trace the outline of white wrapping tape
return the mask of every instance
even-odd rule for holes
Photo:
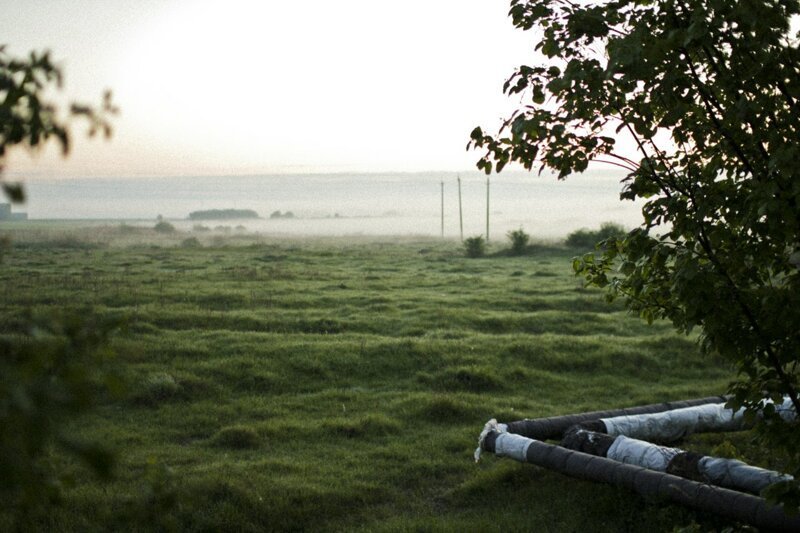
[[[733,431],[742,428],[744,423],[743,410],[735,412],[730,409],[726,409],[723,404],[707,404],[698,406],[672,410],[660,413],[624,416],[602,419],[609,435],[614,436],[622,435],[637,439],[663,441],[667,442],[676,441],[692,433],[711,431]]]
[[[681,450],[659,446],[646,442],[621,436],[618,436],[612,444],[607,453],[608,458],[627,464],[635,465],[662,472],[666,471],[667,465]]]
[[[744,490],[758,494],[766,487],[777,482],[792,480],[792,476],[748,465],[738,460],[709,457],[702,457],[698,463],[698,470],[713,484],[733,489]]]
[[[508,457],[524,463],[527,459],[527,451],[529,447],[535,440],[511,433],[501,433],[497,438],[495,442],[495,454],[500,457]]]
[[[498,423],[495,419],[490,419],[485,425],[479,436],[478,445],[474,453],[474,459],[476,463],[480,461],[483,443],[489,432],[506,433],[507,431],[507,424]]]

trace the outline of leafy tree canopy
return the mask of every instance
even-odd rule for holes
[[[189,215],[189,219],[194,220],[229,219],[259,218],[256,211],[248,209],[213,209],[209,210],[203,210],[191,212]]]
[[[65,429],[70,420],[92,407],[100,389],[119,390],[121,381],[105,364],[111,355],[107,347],[107,336],[121,325],[118,321],[100,320],[84,309],[52,314],[39,313],[28,316],[7,317],[0,334],[0,473],[0,517],[9,511],[17,529],[28,530],[34,515],[59,497],[61,485],[70,482],[70,478],[55,471],[49,460],[50,451],[54,445],[84,461],[100,476],[110,475],[113,456],[98,443],[77,439]],[[46,54],[32,53],[24,59],[10,57],[0,45],[0,181],[6,154],[13,148],[38,149],[49,140],[55,140],[66,155],[70,146],[69,120],[73,117],[88,119],[90,136],[101,130],[108,138],[111,129],[106,117],[116,111],[107,92],[100,110],[81,104],[72,104],[67,118],[60,118],[56,104],[43,99],[43,93],[52,85],[61,86],[62,73]],[[1,182],[3,192],[13,203],[25,200],[21,184]]]
[[[112,103],[110,91],[105,93],[100,111],[88,105],[77,103],[71,104],[68,119],[59,117],[58,108],[53,102],[44,99],[42,94],[46,88],[53,85],[61,87],[63,76],[61,70],[51,61],[49,53],[31,52],[27,58],[17,58],[7,55],[4,45],[0,45],[0,175],[3,171],[5,155],[10,148],[18,146],[36,150],[52,139],[58,143],[65,156],[70,148],[69,118],[82,117],[89,122],[89,135],[93,136],[100,131],[107,137],[111,136],[112,130],[107,118],[109,114],[114,114],[118,111]],[[14,202],[24,201],[24,192],[19,184],[1,183],[5,194]]]
[[[524,105],[505,121],[496,136],[475,128],[469,145],[486,150],[477,166],[487,172],[498,171],[511,162],[555,171],[560,178],[586,170],[590,160],[611,163],[627,170],[621,198],[645,200],[642,225],[621,238],[610,238],[600,251],[576,260],[575,269],[591,283],[608,288],[608,298],[623,297],[628,307],[649,321],[668,318],[680,332],[700,328],[704,350],[725,356],[737,366],[741,378],[730,386],[733,407],[745,406],[765,419],[760,426],[769,441],[791,453],[795,475],[800,464],[800,433],[796,424],[780,420],[770,403],[788,395],[799,413],[798,368],[800,353],[800,51],[789,27],[800,11],[798,0],[622,0],[586,2],[578,0],[512,0],[510,14],[516,27],[534,32],[542,64],[518,67],[503,88],[508,95],[522,95]],[[798,505],[797,484],[774,487],[773,494],[790,508]],[[628,135],[635,141],[639,153],[633,158],[615,151],[617,133]]]

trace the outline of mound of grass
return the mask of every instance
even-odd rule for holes
[[[706,516],[521,464],[487,457],[476,466],[471,458],[477,435],[488,418],[509,421],[722,393],[733,372],[718,360],[698,356],[695,338],[676,335],[667,322],[648,325],[628,315],[620,305],[605,305],[600,291],[581,287],[569,268],[574,249],[528,245],[522,258],[499,253],[477,261],[464,259],[460,242],[433,239],[361,240],[285,240],[267,238],[234,246],[234,236],[220,236],[219,247],[184,249],[177,245],[188,235],[156,236],[149,226],[134,240],[111,230],[114,245],[96,249],[49,248],[47,234],[26,234],[42,246],[5,254],[1,272],[0,330],[4,338],[14,334],[15,319],[31,307],[39,313],[69,305],[93,307],[102,316],[128,317],[129,331],[111,344],[129,380],[133,401],[105,398],[99,409],[75,422],[70,436],[102,441],[124,453],[116,479],[102,485],[64,456],[51,457],[76,483],[64,489],[64,504],[31,523],[34,530],[120,530],[261,531],[304,530],[335,531],[520,529],[559,531],[669,531],[695,520],[707,530],[725,528]],[[174,479],[143,481],[152,460]],[[746,460],[760,453],[732,439]],[[95,231],[69,233],[82,240],[100,238]],[[123,515],[129,501],[138,511]],[[5,508],[0,501],[0,530]],[[60,227],[50,237],[64,236]]]
[[[498,377],[494,368],[487,366],[473,366],[449,368],[433,373],[419,373],[418,378],[421,382],[436,389],[450,391],[486,392],[499,390],[503,389],[503,384]]]
[[[448,395],[434,395],[420,400],[420,404],[415,411],[415,416],[424,420],[438,424],[463,424],[467,421],[474,420],[478,414],[478,409],[460,398]]]
[[[142,381],[140,385],[134,393],[132,398],[135,403],[142,405],[153,407],[177,397],[181,391],[181,387],[172,375],[165,372],[157,372],[149,375]]]
[[[217,446],[232,449],[253,449],[258,447],[261,443],[261,439],[257,431],[251,427],[243,425],[234,425],[222,428],[213,435],[212,439],[212,443]]]
[[[372,414],[352,419],[348,418],[339,418],[325,422],[324,427],[327,432],[348,438],[361,438],[373,436],[379,436],[394,435],[399,433],[401,429],[401,424],[394,419],[382,414]]]

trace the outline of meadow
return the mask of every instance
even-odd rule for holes
[[[617,304],[606,304],[601,291],[585,288],[571,270],[571,258],[581,251],[556,243],[530,245],[522,257],[505,254],[508,243],[493,243],[487,258],[465,258],[460,242],[428,238],[283,238],[246,234],[158,235],[151,230],[117,225],[86,228],[27,223],[6,231],[12,242],[0,265],[0,329],[5,330],[24,310],[88,309],[100,316],[122,318],[128,326],[110,341],[127,388],[123,396],[104,396],[100,406],[70,425],[75,435],[98,440],[117,451],[114,479],[102,483],[73,458],[56,453],[50,459],[76,481],[65,489],[63,502],[36,521],[38,528],[55,531],[154,530],[222,531],[671,531],[678,528],[709,530],[729,526],[715,517],[516,462],[487,457],[476,465],[472,456],[480,430],[490,417],[505,421],[721,394],[734,374],[724,362],[699,354],[696,338],[674,334],[669,323],[646,324]],[[732,454],[747,453],[748,436],[711,435],[696,438],[686,447]]]

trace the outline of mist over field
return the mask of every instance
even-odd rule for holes
[[[293,235],[418,235],[437,236],[441,234],[442,181],[444,185],[444,233],[450,237],[460,236],[457,173],[426,173],[322,174],[253,176],[33,180],[28,183],[28,203],[23,207],[32,219],[84,219],[137,220],[150,224],[159,215],[177,222],[179,229],[190,229],[195,222],[186,218],[193,211],[211,209],[253,209],[262,219],[237,221],[252,231]],[[636,226],[640,217],[638,204],[619,201],[620,175],[602,171],[590,172],[558,182],[554,177],[523,173],[506,173],[490,178],[490,235],[494,238],[503,237],[507,231],[522,227],[536,238],[558,239],[581,227],[595,228],[603,221],[613,221],[628,227]],[[486,212],[486,177],[476,172],[461,173],[464,236],[485,234]],[[294,219],[269,219],[275,211],[294,213]]]

